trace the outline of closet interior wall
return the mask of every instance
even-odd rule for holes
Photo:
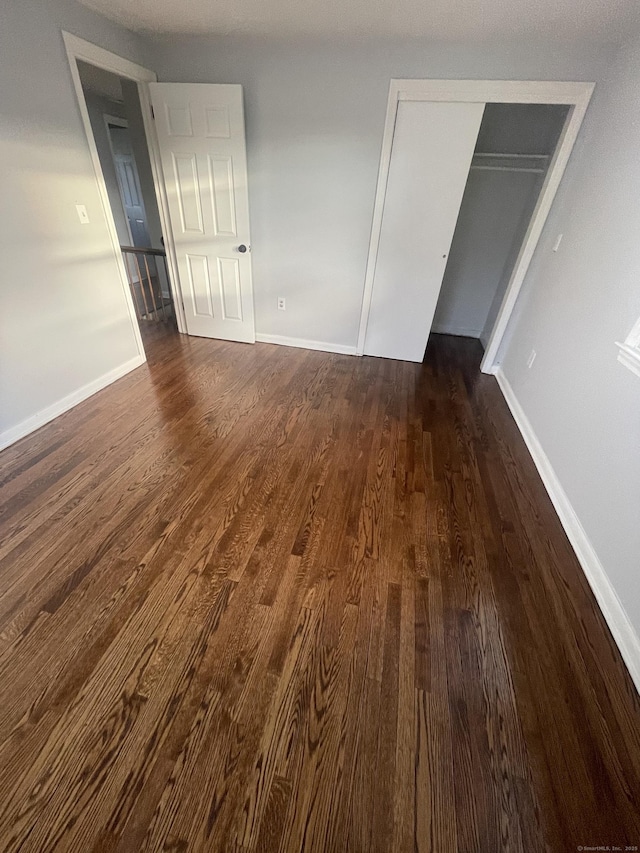
[[[486,105],[448,259],[432,327],[435,332],[479,338],[485,347],[490,335],[554,151],[570,108],[564,105],[510,104],[491,103]]]

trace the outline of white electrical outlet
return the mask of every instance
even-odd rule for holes
[[[527,366],[530,370],[535,360],[537,353],[535,350],[531,350],[531,352],[527,360]]]
[[[278,310],[282,310],[282,311],[286,310],[286,299],[283,297],[278,297],[277,302],[277,306]]]
[[[563,233],[559,234],[555,242],[552,250],[553,252],[557,252],[558,251],[563,238]]]
[[[89,224],[90,220],[85,206],[80,204],[76,204],[76,210],[81,224]]]

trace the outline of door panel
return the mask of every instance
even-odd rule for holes
[[[145,247],[150,245],[146,221],[146,214],[142,200],[137,170],[135,161],[131,155],[114,154],[114,160],[124,206],[131,234],[132,246]]]
[[[137,166],[131,142],[129,128],[109,125],[109,131],[114,163],[122,201],[128,221],[132,245],[139,247],[150,246],[146,215]]]
[[[485,104],[472,103],[418,102],[400,101],[397,113],[364,351],[368,355],[418,362],[422,361],[434,314]]]
[[[241,245],[250,247],[249,216],[242,88],[238,85],[151,83],[150,89],[154,110],[188,334],[248,342],[255,342],[251,260],[250,253],[238,251]]]

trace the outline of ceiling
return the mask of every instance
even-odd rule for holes
[[[242,33],[255,36],[284,37],[358,38],[369,37],[410,37],[446,41],[463,40],[476,41],[491,38],[524,38],[583,39],[591,41],[618,41],[631,29],[640,24],[638,0],[132,0],[81,0],[85,5],[134,30],[151,33],[216,34]]]

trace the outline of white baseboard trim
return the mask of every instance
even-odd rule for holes
[[[356,355],[356,346],[349,346],[324,342],[289,337],[276,335],[256,333],[256,341],[259,342],[306,349],[349,355]]]
[[[640,693],[640,641],[606,572],[551,464],[502,369],[498,367],[494,374],[509,408],[520,431],[569,540],[574,550],[636,687]]]
[[[444,324],[433,324],[430,331],[437,334],[446,334],[456,336],[469,337],[479,339],[482,332],[482,330],[471,329],[467,328],[451,326]]]
[[[36,430],[133,370],[138,367],[146,361],[144,355],[137,356],[80,388],[36,413],[15,426],[0,433],[0,451]]]

